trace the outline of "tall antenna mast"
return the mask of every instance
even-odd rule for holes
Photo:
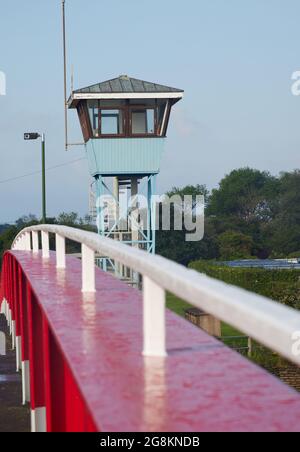
[[[72,64],[71,79],[71,92],[75,91],[74,90],[74,67]]]
[[[64,74],[64,104],[65,126],[65,150],[68,151],[68,123],[67,102],[67,63],[66,42],[66,29],[65,8],[65,0],[62,0],[62,10],[63,32],[63,52]]]
[[[84,142],[79,142],[69,143],[68,132],[68,108],[67,99],[68,101],[67,94],[67,62],[66,39],[66,23],[65,6],[66,0],[62,0],[62,23],[63,31],[62,29],[63,35],[63,52],[64,74],[64,105],[65,127],[65,150],[68,151],[71,146],[81,146],[85,144]],[[72,79],[71,77],[72,93],[73,91],[73,69],[72,71]]]

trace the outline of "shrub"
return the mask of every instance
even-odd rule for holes
[[[275,270],[251,268],[235,268],[222,265],[216,262],[197,261],[191,263],[189,267],[216,279],[245,289],[270,298],[295,309],[300,309],[300,270],[289,269],[279,270]]]

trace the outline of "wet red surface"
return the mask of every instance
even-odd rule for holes
[[[81,291],[81,262],[69,256],[66,270],[57,270],[53,253],[49,261],[25,252],[13,252],[23,269],[44,314],[69,366],[98,431],[189,431],[193,432],[208,431],[300,431],[300,395],[213,338],[169,311],[167,313],[167,346],[169,355],[166,359],[142,358],[142,300],[141,293],[98,269],[96,274],[97,294],[83,295]]]

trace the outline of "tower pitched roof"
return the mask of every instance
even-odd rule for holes
[[[74,91],[75,94],[79,94],[106,93],[161,93],[183,93],[183,90],[155,83],[145,81],[130,77],[126,75],[121,75],[119,77],[99,83],[80,89]]]

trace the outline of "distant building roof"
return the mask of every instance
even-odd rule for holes
[[[183,93],[183,90],[159,84],[149,82],[133,78],[126,75],[121,75],[119,77],[80,89],[74,91],[75,94],[104,93]]]

